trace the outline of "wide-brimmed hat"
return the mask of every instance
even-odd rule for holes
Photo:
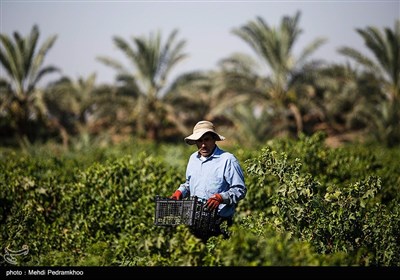
[[[209,132],[213,133],[216,137],[216,141],[221,141],[225,140],[225,137],[219,134],[215,131],[215,128],[212,122],[208,121],[200,121],[194,126],[193,131],[193,133],[185,138],[184,139],[187,144],[191,145],[195,144],[195,141],[200,139],[205,133]]]

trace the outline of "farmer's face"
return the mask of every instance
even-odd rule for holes
[[[215,139],[211,133],[205,133],[200,139],[196,141],[196,146],[197,144],[198,151],[202,156],[207,157],[211,154],[216,144],[215,145],[216,140]]]

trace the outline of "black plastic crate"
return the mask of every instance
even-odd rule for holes
[[[217,218],[217,210],[210,211],[205,208],[205,201],[195,197],[191,197],[187,199],[180,200],[176,200],[168,198],[163,198],[158,196],[156,197],[155,218],[155,225],[160,226],[176,226],[180,224],[187,225],[196,230],[214,231],[215,229]]]

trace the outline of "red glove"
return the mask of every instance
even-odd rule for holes
[[[212,210],[216,209],[223,201],[222,196],[219,194],[214,194],[213,196],[209,198],[205,205],[207,209]]]
[[[182,195],[181,191],[177,190],[176,190],[172,196],[169,198],[176,200],[180,200],[182,196]]]

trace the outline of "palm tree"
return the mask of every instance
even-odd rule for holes
[[[186,42],[183,40],[176,42],[178,31],[174,29],[168,37],[164,45],[162,44],[160,31],[155,34],[151,33],[148,38],[140,37],[132,37],[133,46],[119,36],[114,36],[114,42],[118,48],[123,52],[132,64],[133,70],[127,69],[120,63],[114,59],[103,57],[98,57],[98,60],[104,64],[112,67],[118,71],[117,77],[117,81],[123,84],[126,88],[131,90],[132,94],[136,101],[133,111],[133,117],[136,121],[136,132],[139,136],[154,140],[160,139],[160,130],[166,126],[165,120],[167,120],[164,100],[164,96],[167,86],[167,78],[174,66],[183,60],[187,55],[182,52]]]
[[[233,90],[233,86],[228,80],[229,78],[224,71],[209,71],[205,72],[194,72],[186,73],[178,77],[168,90],[165,96],[168,105],[166,108],[171,112],[176,112],[170,115],[176,120],[171,120],[182,134],[188,134],[199,119],[204,119],[217,122],[219,127],[227,126],[231,126],[231,120],[229,116],[229,112],[235,105],[247,100],[248,96],[237,94],[237,91]]]
[[[4,99],[1,107],[2,115],[7,117],[11,122],[11,126],[15,132],[19,143],[23,145],[25,141],[34,140],[35,129],[34,125],[43,124],[47,121],[44,114],[45,108],[41,97],[43,93],[36,88],[42,78],[51,73],[58,71],[58,68],[51,66],[43,66],[45,56],[55,42],[57,37],[56,35],[50,36],[37,51],[39,35],[39,29],[37,25],[34,25],[28,37],[24,38],[16,31],[13,35],[14,42],[7,34],[0,34],[1,45],[0,54],[0,61],[9,79],[2,79],[2,94],[4,94]]]
[[[266,139],[271,137],[280,130],[278,125],[272,127],[271,124],[274,120],[265,103],[265,93],[268,87],[268,80],[259,74],[260,64],[248,55],[240,53],[235,53],[230,56],[219,61],[218,64],[220,71],[220,75],[224,77],[225,91],[231,94],[225,98],[229,100],[223,114],[230,120],[230,125],[227,126],[224,133],[231,139],[235,140],[242,145],[256,145],[264,142]]]
[[[325,42],[325,39],[319,38],[315,40],[305,48],[298,58],[295,58],[293,54],[293,48],[298,38],[302,31],[298,26],[301,12],[297,12],[294,17],[283,17],[280,26],[277,28],[270,27],[262,18],[258,17],[254,20],[239,28],[233,29],[233,33],[249,44],[263,62],[270,68],[271,72],[269,76],[266,80],[267,88],[264,94],[263,102],[270,104],[264,107],[273,111],[276,118],[276,122],[286,126],[286,130],[291,130],[291,119],[294,119],[295,125],[295,130],[297,134],[303,131],[303,122],[300,101],[303,93],[308,94],[311,85],[304,85],[304,77],[310,71],[317,68],[319,64],[316,62],[308,62],[307,60],[313,52]],[[307,72],[303,71],[307,68]]]
[[[75,82],[67,77],[63,77],[57,81],[49,85],[46,89],[44,96],[44,100],[47,106],[47,113],[49,117],[49,122],[51,127],[59,131],[64,147],[67,147],[70,141],[69,137],[71,136],[78,135],[83,136],[89,133],[91,122],[94,122],[93,117],[96,105],[95,84],[96,76],[93,72],[87,79],[81,77]]]
[[[344,141],[354,141],[363,137],[365,126],[360,120],[360,111],[365,105],[367,101],[365,97],[360,94],[360,89],[359,84],[364,78],[354,69],[349,65],[332,64],[318,70],[318,79],[313,78],[314,90],[314,95],[308,100],[303,98],[303,108],[307,108],[307,114],[303,117],[306,132],[324,131],[328,136],[327,141],[333,145],[339,145]],[[372,80],[368,83],[363,83],[367,86],[372,87]]]
[[[375,60],[369,58],[354,48],[346,47],[341,47],[338,52],[352,59],[357,63],[363,66],[367,74],[373,75],[381,83],[381,88],[374,91],[375,95],[381,96],[374,99],[374,103],[371,103],[370,106],[365,108],[365,114],[370,120],[366,120],[370,125],[370,130],[377,139],[384,142],[389,146],[393,146],[400,143],[400,20],[397,20],[393,29],[385,28],[383,33],[376,27],[369,26],[364,29],[356,28],[357,33],[361,35],[367,48],[373,53]],[[366,95],[372,93],[364,91]],[[380,102],[377,102],[377,98]]]

